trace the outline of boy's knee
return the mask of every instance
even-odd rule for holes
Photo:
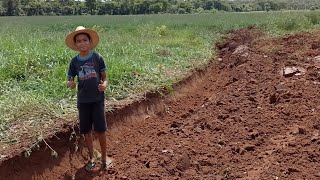
[[[86,135],[91,133],[91,129],[89,128],[84,127],[80,127],[80,134]]]
[[[107,134],[106,133],[106,130],[102,131],[95,131],[95,132],[98,136],[103,135]]]

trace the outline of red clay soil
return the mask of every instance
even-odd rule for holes
[[[320,122],[319,118],[320,102],[319,88],[320,84],[320,43],[320,32],[294,34],[279,38],[266,38],[261,31],[255,28],[248,28],[231,32],[224,42],[220,43],[216,46],[219,53],[219,59],[211,63],[207,69],[197,73],[178,85],[175,92],[162,99],[154,95],[147,95],[145,100],[121,109],[107,117],[112,121],[108,135],[108,155],[114,159],[113,167],[103,172],[95,171],[91,173],[86,172],[83,167],[87,160],[87,155],[82,138],[78,138],[79,148],[76,152],[75,137],[70,137],[70,132],[56,135],[61,139],[53,138],[47,141],[58,153],[58,157],[50,156],[50,150],[43,147],[38,151],[32,153],[31,157],[17,156],[3,162],[0,166],[0,179],[112,179],[224,179],[264,179],[268,180],[285,179],[320,179]],[[98,143],[95,148],[99,149]]]

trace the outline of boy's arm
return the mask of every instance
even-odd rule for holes
[[[101,72],[100,71],[101,76],[100,85],[99,83],[98,90],[101,92],[103,92],[106,88],[108,84],[107,75],[105,71]]]
[[[67,85],[69,88],[74,89],[76,87],[76,83],[75,83],[74,79],[76,75],[76,73],[73,61],[71,59],[70,65],[69,63],[69,68],[67,74],[68,79],[67,84]]]

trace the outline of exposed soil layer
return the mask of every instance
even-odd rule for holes
[[[320,82],[320,32],[294,34],[278,38],[266,38],[259,29],[252,27],[231,32],[224,41],[216,45],[219,57],[210,64],[208,68],[191,76],[177,86],[175,92],[162,98],[157,95],[149,94],[138,102],[127,106],[119,105],[120,110],[108,115],[108,119],[113,121],[109,124],[108,141],[108,155],[114,159],[113,166],[106,171],[95,171],[91,173],[86,172],[83,167],[87,160],[87,154],[82,137],[78,136],[71,136],[72,131],[61,133],[46,141],[58,153],[57,157],[50,155],[52,151],[43,144],[38,151],[33,152],[29,158],[19,155],[5,161],[0,166],[0,179],[129,179],[267,179],[320,179],[320,122],[319,118],[320,106],[320,96],[319,92]],[[94,146],[99,149],[98,143]]]

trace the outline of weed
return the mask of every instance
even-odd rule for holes
[[[37,139],[37,141],[30,147],[26,149],[24,154],[26,158],[30,157],[33,151],[38,150],[40,149],[40,145],[38,145],[42,142],[45,143],[46,147],[48,147],[51,151],[51,156],[55,158],[59,157],[58,156],[58,153],[46,142],[42,135],[40,135]]]
[[[306,13],[305,15],[310,22],[314,25],[320,24],[320,16],[319,12],[309,12],[311,13]]]

